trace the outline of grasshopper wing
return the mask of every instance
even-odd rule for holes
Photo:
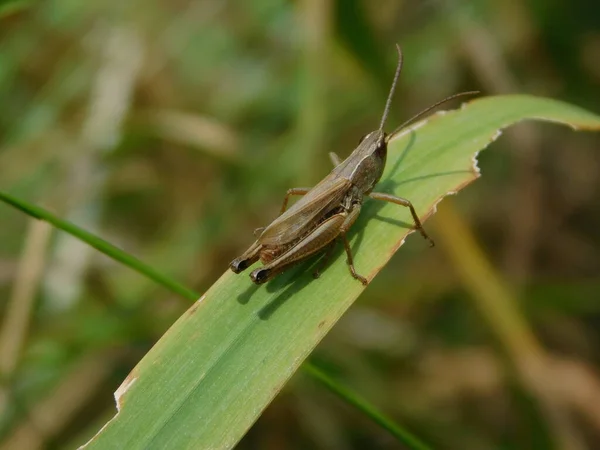
[[[288,243],[295,240],[316,225],[315,220],[319,215],[325,213],[340,203],[352,183],[348,179],[341,177],[335,178],[332,182],[329,176],[324,179],[312,189],[303,197],[277,218],[266,228],[258,239],[259,242],[264,245],[280,245]]]

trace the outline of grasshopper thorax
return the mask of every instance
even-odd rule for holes
[[[370,133],[364,137],[349,159],[352,161],[352,170],[349,178],[360,193],[367,194],[375,187],[382,175],[385,166],[387,154],[387,146],[386,135],[382,130],[377,130]]]

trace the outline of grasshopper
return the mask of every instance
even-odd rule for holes
[[[388,141],[410,123],[427,112],[445,102],[459,96],[474,94],[478,92],[465,92],[451,96],[431,106],[404,123],[389,135],[383,131],[401,70],[403,59],[400,47],[396,45],[398,53],[398,64],[382,117],[379,128],[363,137],[354,151],[343,162],[334,152],[329,155],[335,167],[330,174],[312,188],[292,188],[287,191],[278,217],[266,227],[256,230],[257,239],[246,252],[231,262],[230,267],[233,272],[240,273],[260,259],[264,265],[249,274],[255,284],[263,284],[290,267],[325,249],[326,251],[322,266],[326,264],[337,241],[342,240],[347,256],[347,262],[351,275],[365,286],[368,280],[355,270],[351,249],[346,234],[358,217],[364,197],[389,202],[409,208],[416,229],[433,246],[434,242],[426,233],[412,203],[407,199],[384,193],[372,192],[383,173],[386,161]],[[294,195],[303,195],[301,199],[286,210],[289,198]],[[314,275],[317,279],[321,273],[318,269]]]

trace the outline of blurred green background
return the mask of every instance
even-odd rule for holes
[[[388,129],[432,103],[457,91],[479,89],[485,94],[528,93],[565,100],[598,112],[600,103],[600,4],[593,0],[401,1],[397,0],[115,1],[0,1],[0,189],[43,206],[93,232],[199,292],[204,291],[253,240],[252,230],[268,223],[276,215],[287,187],[312,185],[329,171],[328,150],[347,156],[363,134],[377,127],[396,62],[395,42],[403,46],[405,62]],[[444,200],[442,211],[424,225],[440,245],[431,250],[418,236],[410,239],[317,349],[312,359],[434,447],[467,449],[596,448],[600,439],[600,159],[598,136],[551,125],[522,125],[512,128],[479,159],[483,177],[458,197]],[[190,304],[66,235],[0,204],[0,449],[72,448],[88,440],[115,412],[112,394],[130,370]],[[285,388],[238,446],[242,449],[392,449],[399,444],[368,419],[301,373]]]

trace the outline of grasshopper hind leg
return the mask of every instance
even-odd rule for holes
[[[257,240],[245,253],[231,262],[230,267],[233,272],[237,274],[243,271],[259,260],[262,247]],[[281,214],[286,210],[290,195],[304,195],[308,193],[311,188],[290,188],[287,192],[282,205],[280,213]],[[259,238],[260,236],[267,227],[260,227],[254,230],[254,234],[256,238]],[[265,279],[263,282],[268,280]]]
[[[322,222],[319,226],[293,247],[272,261],[262,267],[255,270],[250,274],[252,281],[257,284],[265,283],[283,271],[329,246],[339,236],[340,230],[347,217],[346,212],[334,215]]]
[[[356,203],[351,207],[347,217],[345,221],[340,229],[340,238],[342,239],[347,256],[347,264],[351,274],[353,278],[359,281],[365,286],[368,284],[368,280],[364,277],[357,273],[354,265],[353,258],[351,250],[346,234],[349,229],[354,223],[358,217],[361,209],[361,203]]]
[[[359,281],[365,286],[368,284],[368,280],[364,277],[357,273],[354,265],[353,258],[350,246],[347,238],[344,234],[342,238],[343,240],[344,246],[347,256],[347,264],[353,278]]]
[[[335,240],[330,243],[325,252],[325,254],[320,262],[319,266],[317,268],[313,274],[313,278],[317,279],[320,277],[321,273],[325,268],[330,260],[336,245],[336,240]]]

